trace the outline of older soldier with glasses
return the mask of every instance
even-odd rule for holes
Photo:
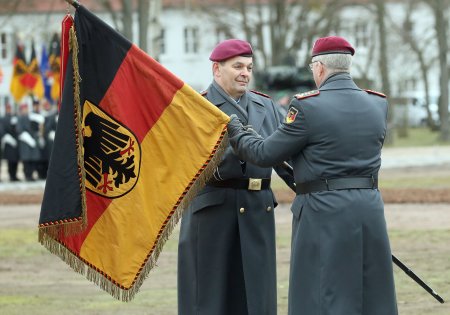
[[[397,310],[390,247],[384,214],[384,205],[378,186],[378,174],[381,164],[381,151],[386,133],[388,104],[385,95],[369,90],[362,90],[354,82],[349,74],[354,48],[342,37],[332,36],[318,39],[313,47],[311,68],[318,90],[296,95],[292,101],[283,125],[267,139],[261,139],[245,129],[236,117],[232,117],[228,127],[230,142],[241,159],[263,166],[275,165],[289,158],[293,160],[297,195],[292,205],[293,219],[291,263],[289,293],[289,315],[315,315],[319,314],[348,315],[397,315]]]

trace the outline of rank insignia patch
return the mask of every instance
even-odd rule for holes
[[[292,107],[290,107],[286,116],[285,121],[288,125],[289,124],[295,121],[296,117],[298,113],[298,110],[296,108]]]

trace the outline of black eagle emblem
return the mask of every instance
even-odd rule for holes
[[[133,188],[138,176],[140,160],[140,151],[139,144],[134,135],[127,129],[114,120],[94,105],[86,101],[84,108],[83,131],[84,164],[86,177],[86,187],[90,190],[103,196],[112,198],[119,197],[125,194]]]

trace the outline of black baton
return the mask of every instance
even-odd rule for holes
[[[444,299],[429,286],[419,277],[396,257],[392,254],[392,261],[411,278],[424,289],[430,294],[438,301],[441,303],[445,303]],[[281,166],[293,176],[294,174],[293,169],[291,165],[284,161],[280,166]]]

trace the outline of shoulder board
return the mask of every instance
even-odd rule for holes
[[[386,98],[386,95],[380,92],[375,91],[367,89],[365,91],[370,94],[372,94],[377,95],[381,97]]]
[[[206,96],[207,94],[207,90],[205,90],[199,93],[203,96]]]
[[[270,96],[261,92],[254,90],[249,90],[254,93],[262,96],[267,98],[271,98]]]
[[[318,90],[311,90],[313,91],[303,92],[305,93],[296,94],[294,97],[298,99],[298,100],[303,99],[310,97],[316,96],[320,94],[320,91]]]

